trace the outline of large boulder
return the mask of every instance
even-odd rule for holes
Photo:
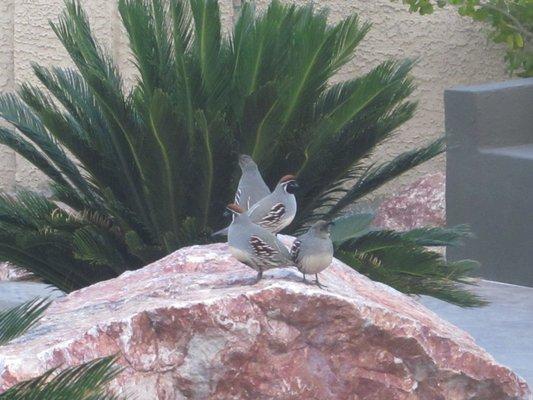
[[[269,271],[260,283],[254,284],[255,272],[238,262],[229,255],[225,244],[184,248],[144,268],[75,292],[55,302],[42,321],[27,334],[10,345],[0,349],[0,391],[54,367],[73,365],[116,353],[126,370],[113,382],[112,391],[145,400],[211,399],[402,400],[460,400],[464,399],[511,400],[532,399],[525,383],[474,343],[470,336],[425,308],[416,301],[384,285],[373,282],[337,261],[321,276],[328,289],[303,284],[297,272],[287,269]]]

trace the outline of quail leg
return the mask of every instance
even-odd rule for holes
[[[307,284],[308,283],[306,279],[306,274],[302,272],[303,276],[303,283]]]
[[[316,281],[315,281],[317,286],[322,289],[326,288],[328,286],[323,285],[319,282],[318,275],[319,274],[315,274],[315,277]]]
[[[261,280],[263,276],[263,272],[261,268],[258,272],[256,280],[256,284],[257,283]]]

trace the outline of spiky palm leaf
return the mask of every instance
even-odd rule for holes
[[[338,246],[338,257],[360,272],[375,280],[385,283],[396,288],[404,293],[429,295],[460,306],[472,307],[486,304],[486,302],[474,294],[457,285],[458,282],[464,285],[474,284],[474,281],[467,277],[470,272],[479,266],[477,262],[470,260],[464,260],[457,262],[446,262],[440,253],[425,248],[420,245],[438,246],[444,243],[457,243],[471,234],[461,226],[456,230],[439,228],[420,229],[405,233],[401,233],[390,231],[372,231],[355,238],[345,241]]]
[[[106,357],[75,367],[68,368],[60,372],[56,369],[50,370],[40,376],[30,380],[22,382],[12,387],[0,395],[0,399],[7,400],[118,400],[117,396],[106,394],[106,385],[120,373],[120,369],[115,366],[116,357]],[[0,312],[0,346],[6,345],[11,341],[22,335],[40,320],[51,303],[48,299],[35,299],[13,308]]]
[[[115,357],[105,357],[79,366],[68,368],[60,372],[55,369],[51,370],[36,378],[22,382],[12,387],[0,395],[0,400],[118,400],[118,397],[106,393],[106,385],[120,373],[120,369],[115,366]]]
[[[1,312],[0,313],[0,346],[7,344],[10,341],[26,332],[29,329],[38,321],[51,303],[46,299],[35,299],[12,308]]]
[[[48,200],[33,194],[31,201],[41,205],[30,215],[26,202],[27,195],[0,198],[0,257],[26,267],[64,290],[71,290],[142,265],[184,245],[209,241],[209,233],[227,224],[223,217],[224,205],[232,199],[238,175],[236,156],[239,152],[251,154],[259,164],[268,183],[272,185],[286,172],[297,172],[303,189],[298,196],[299,213],[289,232],[297,232],[321,216],[336,218],[343,214],[347,206],[402,173],[443,152],[443,144],[440,140],[373,167],[366,161],[379,144],[392,136],[396,129],[413,115],[416,104],[408,99],[413,90],[410,61],[385,61],[369,72],[347,81],[331,85],[331,78],[354,57],[356,48],[371,27],[354,15],[332,25],[327,22],[327,12],[273,1],[264,13],[258,14],[246,1],[230,35],[223,36],[217,0],[119,0],[119,9],[137,69],[137,82],[128,90],[112,58],[96,43],[84,11],[76,0],[68,0],[63,14],[52,27],[75,64],[76,70],[32,66],[42,86],[24,84],[16,95],[0,95],[0,116],[15,129],[1,129],[0,140],[36,165],[51,179],[55,199]],[[34,247],[25,236],[39,238]]]

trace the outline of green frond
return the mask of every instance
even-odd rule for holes
[[[410,60],[403,62],[384,62],[364,76],[349,82],[332,87],[322,96],[314,110],[313,129],[306,146],[306,159],[300,167],[298,175],[303,187],[299,198],[303,206],[298,216],[298,225],[308,219],[314,213],[314,209],[322,207],[322,194],[325,188],[329,190],[345,180],[375,148],[378,144],[392,135],[394,131],[394,126],[389,118],[397,119],[396,110],[409,111],[414,106],[405,99],[411,94],[413,87],[409,73],[413,64]]]
[[[467,290],[464,285],[476,283],[469,278],[472,271],[479,267],[477,263],[467,260],[456,263],[447,263],[439,253],[428,250],[421,245],[400,233],[389,231],[372,231],[339,244],[337,253],[339,258],[358,271],[374,280],[387,284],[405,293],[420,295],[426,294],[463,307],[473,307],[487,304],[484,300]]]
[[[79,128],[78,133],[80,133],[85,141],[89,143],[95,149],[102,153],[102,156],[109,157],[112,153],[112,143],[107,133],[108,127],[105,119],[95,97],[91,92],[87,84],[83,78],[76,70],[69,68],[62,68],[54,67],[49,69],[35,63],[32,66],[35,75],[44,86],[66,110],[72,118],[72,123],[77,124]]]
[[[140,76],[139,87],[143,92],[142,98],[149,101],[155,89],[173,88],[174,70],[171,42],[168,34],[170,29],[167,25],[168,17],[166,5],[160,0],[153,0],[149,3],[142,0],[119,0],[119,11],[129,39],[131,49],[135,58],[135,63]]]
[[[367,172],[361,176],[348,192],[343,197],[339,199],[336,205],[330,209],[328,215],[332,216],[343,210],[347,206],[353,203],[364,196],[407,171],[431,159],[445,151],[444,139],[441,138],[422,148],[406,152],[400,155],[391,161],[369,168]]]
[[[106,392],[107,385],[121,372],[121,369],[115,366],[116,357],[106,357],[89,362],[76,367],[71,367],[61,371],[53,369],[38,377],[18,384],[12,387],[0,395],[0,400],[114,400],[119,398]]]
[[[74,256],[78,259],[86,262],[97,267],[106,266],[111,266],[115,268],[115,272],[119,274],[128,268],[128,264],[123,255],[119,250],[120,245],[109,231],[109,230],[95,224],[83,227],[77,230],[73,233],[73,244]]]
[[[468,225],[458,225],[450,228],[434,227],[428,227],[415,229],[402,233],[402,237],[422,246],[457,246],[462,245],[465,239],[472,238],[473,235]]]
[[[33,326],[42,316],[51,303],[46,299],[35,299],[13,308],[0,312],[0,346],[4,345],[23,334]]]
[[[42,122],[18,96],[11,94],[4,94],[0,96],[0,117],[12,125],[23,135],[29,140],[37,145],[47,158],[74,184],[83,185],[83,178],[77,166],[67,156],[64,150],[46,129]],[[63,183],[60,179],[59,183]]]
[[[27,84],[23,84],[18,92],[21,98],[32,110],[37,115],[44,126],[52,136],[75,156],[82,161],[88,162],[87,160],[98,162],[101,158],[97,152],[93,151],[87,144],[86,140],[79,133],[77,123],[72,123],[61,113],[56,105],[38,88]],[[74,166],[73,171],[69,176],[75,186],[90,199],[95,198],[87,182]]]
[[[74,257],[73,245],[74,233],[84,226],[92,226],[93,222],[75,217],[59,207],[42,195],[23,191],[15,197],[4,194],[0,195],[0,260],[10,262],[16,265],[23,266],[40,278],[64,291],[71,291],[114,276],[113,269],[108,265],[95,268],[89,263],[82,262]],[[133,266],[138,265],[132,261]],[[108,247],[110,242],[105,242]]]
[[[209,129],[205,114],[202,112],[198,112],[196,118],[197,122],[198,136],[197,142],[195,144],[195,158],[199,160],[198,164],[197,179],[194,180],[203,188],[201,197],[197,198],[198,202],[196,206],[200,211],[199,219],[204,227],[207,225],[212,193],[214,168],[212,155],[213,151],[211,139],[211,133]]]
[[[0,127],[0,143],[9,147],[22,156],[45,174],[52,180],[64,186],[69,186],[68,182],[63,177],[61,173],[54,165],[49,162],[47,158],[40,153],[33,145],[15,132],[2,127]]]
[[[93,38],[87,16],[77,1],[69,0],[66,4],[66,9],[57,23],[51,23],[52,28],[68,52],[87,84],[91,89],[107,121],[109,128],[108,132],[111,139],[118,163],[125,176],[136,211],[141,217],[147,227],[153,227],[153,205],[142,195],[147,192],[143,186],[147,181],[144,175],[144,168],[140,161],[139,148],[141,135],[145,130],[139,122],[124,95],[122,79],[116,67]]]
[[[206,99],[206,107],[210,109],[219,102],[224,91],[224,78],[220,55],[222,50],[221,40],[222,37],[219,5],[217,0],[189,0],[190,9],[194,23],[194,38],[195,44],[193,48],[195,60],[198,64],[198,68],[202,78],[204,95]],[[219,107],[215,106],[214,111]]]
[[[33,63],[34,73],[40,81],[66,111],[60,113],[56,106],[44,106],[38,98],[45,98],[47,103],[51,102],[41,90],[35,92],[35,88],[26,86],[25,93],[38,109],[40,114],[48,121],[49,129],[61,142],[83,165],[84,171],[91,175],[89,179],[103,186],[114,184],[122,198],[127,198],[128,188],[124,184],[125,180],[120,167],[116,162],[113,146],[108,134],[109,127],[94,97],[81,76],[75,70],[56,68],[48,69]]]
[[[195,121],[194,112],[200,101],[198,94],[201,93],[199,74],[195,67],[197,67],[197,61],[190,58],[189,54],[193,39],[192,17],[188,1],[172,1],[170,7],[170,11],[172,19],[172,36],[174,52],[174,59],[176,71],[176,103],[178,104],[185,131],[180,145],[184,148],[186,143],[193,142]]]
[[[159,223],[167,231],[175,231],[179,229],[179,222],[184,199],[183,188],[183,178],[180,174],[179,162],[176,156],[180,149],[178,140],[179,134],[176,128],[178,124],[177,117],[174,112],[174,108],[169,96],[158,88],[152,95],[150,104],[147,112],[150,123],[150,130],[157,144],[157,151],[159,152],[160,166],[155,173],[161,177],[162,182],[155,189],[165,194],[167,203],[164,208],[165,212],[159,215],[160,220]],[[153,158],[153,152],[149,155]]]
[[[361,24],[358,15],[352,15],[343,20],[340,24],[337,25],[336,33],[335,46],[332,59],[332,64],[333,70],[337,70],[344,65],[352,60],[355,55],[355,51],[360,42],[365,38],[371,27],[371,24],[367,22]]]

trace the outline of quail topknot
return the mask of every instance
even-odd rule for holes
[[[235,204],[239,205],[245,212],[259,201],[271,193],[260,172],[257,165],[249,155],[241,154],[239,157],[239,163],[242,173],[235,196]]]

